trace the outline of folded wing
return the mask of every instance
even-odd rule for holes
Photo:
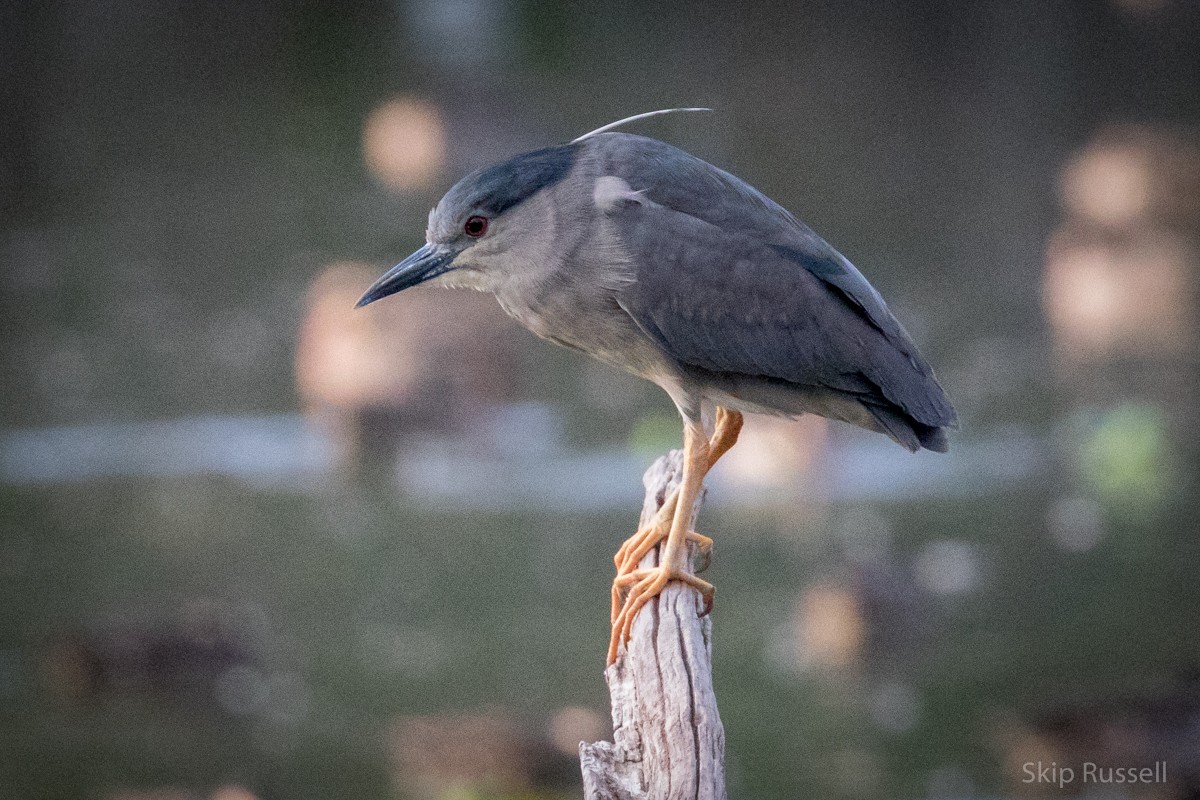
[[[739,179],[662,142],[624,134],[607,134],[598,153],[601,170],[627,181],[638,200],[613,207],[608,216],[635,262],[636,280],[624,289],[619,301],[626,312],[674,358],[688,366],[712,372],[756,377],[835,392],[860,402],[873,414],[881,429],[906,445],[945,449],[944,428],[956,424],[955,413],[928,364],[873,287],[845,258],[781,207]]]

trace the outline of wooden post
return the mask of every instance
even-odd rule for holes
[[[659,597],[646,604],[634,622],[628,647],[604,673],[611,697],[614,742],[580,743],[580,754],[585,800],[725,800],[724,734],[711,681],[711,617],[701,617],[702,601],[695,589],[670,581]],[[646,527],[682,475],[682,451],[676,450],[654,462],[644,475],[646,493],[640,524]],[[657,547],[642,561],[642,566],[656,566],[659,552]],[[694,510],[692,524],[704,497],[702,492]]]

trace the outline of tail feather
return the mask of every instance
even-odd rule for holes
[[[863,403],[878,424],[877,430],[887,435],[911,452],[916,452],[923,448],[933,451],[943,453],[948,451],[949,445],[946,428],[928,425],[918,422],[898,409]]]

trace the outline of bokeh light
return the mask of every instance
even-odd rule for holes
[[[427,101],[410,98],[396,98],[383,103],[372,110],[363,124],[362,143],[364,161],[372,176],[386,187],[401,192],[427,189],[443,171],[446,157],[446,134],[441,114],[435,105]]]
[[[1089,432],[1082,448],[1082,471],[1091,486],[1104,500],[1106,505],[1120,513],[1140,515],[1154,508],[1169,488],[1170,476],[1163,417],[1155,408],[1143,405],[1125,404],[1104,415]]]

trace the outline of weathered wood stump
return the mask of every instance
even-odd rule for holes
[[[635,620],[627,648],[605,672],[611,698],[614,742],[580,743],[585,800],[725,800],[724,735],[712,686],[711,665],[711,617],[701,617],[702,602],[697,591],[678,582],[669,582],[659,597],[646,604]],[[676,450],[654,462],[643,477],[646,493],[640,526],[648,525],[682,475],[682,451]],[[644,567],[657,565],[660,550],[656,547],[640,564]],[[693,511],[692,525],[703,499],[703,492]]]

